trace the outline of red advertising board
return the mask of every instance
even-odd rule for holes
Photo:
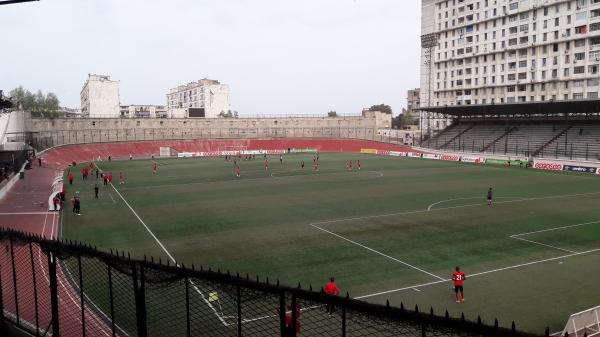
[[[441,155],[440,158],[440,160],[447,161],[459,161],[460,157],[461,156],[455,155]]]
[[[549,162],[540,162],[536,161],[534,164],[534,168],[539,169],[555,171],[560,171],[563,169],[563,165],[561,164]]]

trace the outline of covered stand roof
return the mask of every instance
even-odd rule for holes
[[[423,111],[443,114],[453,116],[482,116],[505,115],[553,115],[576,114],[588,114],[600,112],[600,99],[583,99],[581,100],[549,101],[543,102],[507,103],[499,104],[460,105],[448,106],[422,107],[418,110]]]

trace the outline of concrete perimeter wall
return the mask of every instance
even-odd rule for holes
[[[382,122],[381,113],[369,113],[364,116],[350,117],[297,117],[283,118],[189,119],[77,118],[34,118],[26,117],[24,132],[27,142],[39,150],[59,145],[147,140],[199,139],[218,139],[222,138],[253,139],[286,138],[330,138],[343,139],[386,140],[376,132]]]

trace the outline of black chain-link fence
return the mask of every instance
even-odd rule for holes
[[[436,315],[430,312],[372,304],[343,297],[327,295],[322,292],[283,286],[266,279],[262,280],[217,271],[189,269],[182,266],[166,265],[151,261],[131,259],[122,252],[100,253],[96,248],[75,243],[52,241],[9,230],[0,230],[0,314],[4,321],[8,321],[37,336],[296,336],[535,336],[517,331],[514,325],[509,329],[483,324],[480,319],[476,322]]]

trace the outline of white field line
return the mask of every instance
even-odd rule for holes
[[[448,202],[452,201],[463,200],[469,200],[478,199],[482,200],[485,198],[480,196],[478,197],[467,197],[448,199],[444,200],[433,203],[428,206],[427,210],[430,212],[433,207],[434,206],[439,204]],[[518,197],[498,197],[495,199],[515,199]]]
[[[416,270],[429,275],[440,280],[445,280],[445,279],[415,266],[386,254],[352,240],[330,231],[322,228],[314,224],[308,224],[311,226],[322,231],[337,237],[341,239],[363,248],[392,260],[399,263]]]
[[[166,254],[173,263],[178,266],[178,265],[175,259],[162,243],[150,229],[136,212],[127,201],[116,188],[112,183],[111,185],[112,188],[123,201],[147,231],[154,239]],[[201,296],[203,300],[209,307],[214,313],[224,326],[229,326],[229,323],[226,322],[210,302],[205,297],[202,291],[190,280],[190,283],[193,287],[196,292]]]
[[[600,248],[596,248],[591,250],[569,254],[540,260],[537,260],[525,263],[509,266],[467,275],[470,278],[497,272],[520,268],[533,265],[557,260],[564,259],[575,256],[584,255],[594,253],[600,251]],[[366,295],[355,297],[355,299],[363,299],[382,295],[401,291],[433,285],[445,282],[449,282],[452,280],[449,279],[437,281],[400,288]]]
[[[95,313],[99,313],[105,318],[106,322],[111,322],[111,320],[105,312],[94,303],[84,290],[84,296],[88,303],[92,305],[95,309]],[[64,275],[64,268],[68,274],[70,279],[75,280],[71,273],[66,263],[61,270]],[[64,236],[63,235],[63,216],[60,217],[60,237]],[[115,327],[119,330],[126,336],[130,336],[125,330],[115,323]],[[71,287],[75,288],[76,291],[80,292],[79,286],[74,282],[70,282]],[[58,227],[56,231],[58,232]],[[57,235],[58,238],[58,233]]]
[[[91,314],[91,321],[95,327],[95,328],[100,330],[104,334],[109,337],[110,335],[105,328],[108,328],[105,323],[98,318],[94,312],[88,309],[88,314]],[[69,284],[68,288],[63,282],[63,277],[57,276],[57,280],[66,293],[69,298],[75,305],[80,312],[82,309],[78,301],[75,300],[71,295],[70,290],[75,290]],[[57,235],[55,235],[55,226],[58,233],[58,221],[56,221],[56,213],[53,213],[53,217],[51,231],[51,239],[57,239]],[[56,269],[62,272],[62,268],[58,268]],[[82,324],[81,320],[78,316],[78,321]],[[90,317],[87,314],[86,317]]]
[[[38,258],[39,264],[45,279],[49,283],[49,278],[44,267],[44,263],[42,261],[41,252],[41,248],[38,248]],[[72,298],[68,290],[64,285],[59,277],[57,277],[57,281],[60,281],[61,285],[66,292],[67,296],[75,305],[80,310],[79,303]],[[51,226],[50,240],[54,239],[54,235],[53,231],[55,226],[54,223],[56,219],[55,213],[51,213],[53,214],[52,227]],[[45,238],[45,234],[47,219],[46,215],[44,222],[41,235]],[[64,303],[65,301],[62,296],[58,296],[58,300]],[[82,324],[80,317],[77,314],[76,318],[79,323]],[[105,335],[110,336],[103,329],[102,331]],[[70,304],[66,303],[68,305]]]
[[[55,214],[52,212],[17,212],[13,213],[7,212],[9,213],[0,213],[0,216],[20,215],[42,215]]]
[[[443,211],[464,208],[486,205],[488,204],[484,202],[482,203],[477,203],[462,205],[444,207],[432,209],[428,211],[427,209],[419,210],[406,211],[391,213],[382,214],[348,218],[344,218],[322,221],[313,224],[319,225],[356,220],[361,220],[368,219],[403,215],[416,214],[428,212]],[[501,201],[494,203],[497,204],[515,203],[517,202],[541,200],[559,198],[566,198],[570,197],[600,194],[600,192],[587,192],[589,193],[570,194],[535,197],[522,198],[513,200]]]
[[[510,237],[515,238],[522,236],[523,236],[540,233],[552,231],[577,227],[584,226],[592,224],[596,224],[600,223],[600,220],[596,221],[594,221],[577,224],[573,225],[569,225],[551,228],[536,231],[521,233],[515,234]]]
[[[555,246],[539,242],[522,238],[520,237],[512,237],[511,235],[511,238],[518,240],[535,244],[558,250],[559,250],[570,253],[576,253],[578,252],[566,249],[565,249]]]
[[[112,195],[113,194],[109,192],[109,196],[114,204],[116,204],[116,202]]]

